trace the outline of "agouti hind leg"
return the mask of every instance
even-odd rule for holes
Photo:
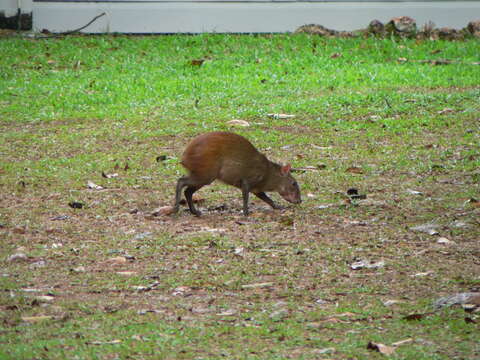
[[[201,188],[203,186],[188,186],[185,190],[184,194],[191,213],[197,216],[201,216],[201,212],[195,208],[192,197],[194,192],[195,192]]]
[[[195,215],[200,216],[200,211],[196,210],[193,204],[192,197],[193,193],[208,183],[203,182],[199,182],[193,179],[189,176],[184,176],[179,178],[177,182],[175,198],[174,213],[178,212],[179,208],[179,204],[181,199],[181,195],[183,188],[188,187],[185,191],[185,196],[191,212]]]

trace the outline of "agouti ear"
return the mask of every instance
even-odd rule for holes
[[[281,175],[283,175],[284,176],[289,174],[291,169],[291,165],[290,164],[286,164],[286,165],[281,166]]]

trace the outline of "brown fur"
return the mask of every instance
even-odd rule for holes
[[[270,161],[262,154],[245,138],[237,134],[226,132],[212,132],[198,136],[191,141],[184,152],[181,163],[188,170],[189,175],[178,180],[175,207],[177,211],[180,198],[180,190],[186,186],[185,195],[192,213],[199,215],[199,212],[195,209],[191,200],[191,195],[200,188],[211,183],[216,179],[233,186],[242,189],[244,200],[244,212],[248,214],[248,192],[253,193],[273,207],[276,207],[272,200],[267,197],[264,191],[278,191],[287,201],[300,202],[300,194],[295,181],[291,176],[288,170]],[[296,188],[285,190],[291,183],[295,184]]]

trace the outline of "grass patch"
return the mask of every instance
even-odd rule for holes
[[[455,307],[432,312],[432,302],[443,295],[479,290],[479,203],[480,172],[479,100],[478,51],[478,42],[472,40],[460,42],[362,39],[327,39],[306,35],[208,35],[186,36],[74,36],[44,41],[14,38],[0,40],[0,80],[0,259],[2,266],[0,273],[0,359],[88,359],[339,358],[375,359],[384,356],[366,349],[369,341],[390,344],[407,339],[413,340],[397,347],[393,359],[473,359],[479,357],[478,316]],[[240,191],[216,183],[199,191],[203,216],[197,219],[185,211],[174,217],[150,217],[154,208],[172,203],[176,180],[183,172],[178,160],[187,142],[196,134],[213,130],[233,130],[249,138],[268,157],[280,162],[292,162],[294,167],[316,166],[320,169],[296,174],[305,202],[276,212],[253,200],[251,217],[242,218]],[[380,268],[353,270],[350,265],[360,260],[386,263]],[[434,223],[439,235],[411,231],[412,226]],[[346,190],[356,187],[367,200],[346,201]],[[235,118],[249,121],[249,128],[230,128],[226,122]],[[416,60],[454,59],[452,64],[433,66]],[[416,322],[403,319],[411,313],[427,314]],[[271,118],[270,113],[295,114],[292,119]],[[14,253],[25,253],[27,259],[7,260]],[[103,186],[103,190],[87,189],[87,181]],[[82,202],[83,209],[71,209],[69,202]],[[436,242],[440,236],[452,241],[448,244]]]

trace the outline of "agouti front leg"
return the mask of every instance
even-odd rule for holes
[[[269,197],[268,197],[266,193],[262,192],[258,192],[260,193],[254,193],[258,198],[262,200],[269,205],[274,209],[281,209],[282,207],[275,204],[273,200]]]
[[[241,186],[243,201],[243,210],[244,216],[248,216],[249,214],[248,203],[249,197],[250,187],[247,181],[242,179]]]

